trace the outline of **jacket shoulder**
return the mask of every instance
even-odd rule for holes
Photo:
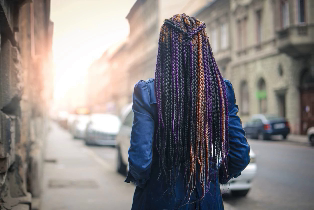
[[[149,98],[149,103],[152,104],[156,103],[155,91],[154,84],[154,79],[152,78],[145,80],[140,80],[136,83],[134,88],[134,92],[141,92],[139,93],[146,95],[147,93],[147,97]]]
[[[226,86],[228,100],[229,106],[234,105],[232,104],[236,104],[236,100],[233,86],[231,82],[229,81],[231,80],[225,79],[224,78],[224,82]]]

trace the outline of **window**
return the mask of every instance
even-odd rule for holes
[[[242,21],[242,46],[244,50],[246,48],[247,38],[247,18],[245,17]]]
[[[298,19],[299,23],[304,23],[306,22],[305,17],[305,0],[298,0]]]
[[[220,28],[221,34],[221,49],[226,49],[228,46],[228,34],[227,25],[228,27],[227,23],[223,23]]]
[[[259,11],[256,11],[256,30],[257,40],[257,44],[260,44],[261,43],[262,33],[261,35],[262,31],[262,15],[261,10],[257,10]]]
[[[242,50],[245,49],[246,45],[246,36],[247,22],[247,18],[243,18],[243,19],[237,21],[238,35],[238,50]]]
[[[249,113],[249,93],[248,86],[246,81],[245,81],[241,83],[240,95],[241,99],[241,107],[240,105],[241,114],[246,115],[250,114]]]
[[[257,118],[255,120],[254,118],[252,123],[254,126],[258,126],[264,123],[263,122],[261,119]]]
[[[282,77],[284,73],[283,68],[281,64],[279,64],[278,69],[278,74],[281,78]]]
[[[267,97],[266,84],[264,79],[262,78],[261,78],[258,83],[258,90],[256,95],[259,102],[259,112],[262,113],[266,113],[267,111]]]
[[[289,27],[290,23],[289,14],[289,5],[288,0],[281,0],[280,5],[281,22],[281,26],[282,28],[286,28]]]
[[[284,118],[279,116],[268,114],[269,115],[264,115],[267,120],[270,121],[275,121],[284,120]]]
[[[242,35],[243,31],[242,33],[242,27],[241,20],[238,20],[237,22],[238,36],[238,50],[241,50],[242,48]]]
[[[217,30],[215,29],[214,28],[211,32],[211,37],[212,51],[215,52],[219,49],[216,48],[218,48],[217,37]]]

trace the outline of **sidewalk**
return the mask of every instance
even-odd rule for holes
[[[305,135],[299,135],[293,134],[289,134],[287,137],[287,141],[293,143],[299,144],[306,145],[310,146],[310,144],[307,136]]]
[[[51,127],[46,146],[43,185],[43,193],[41,203],[41,210],[127,210],[131,208],[132,200],[134,189],[133,185],[124,183],[124,178],[116,173],[114,168],[109,164],[105,162],[89,149],[79,140],[73,140],[69,133],[64,130],[54,123],[51,123]],[[225,210],[235,210],[228,204],[224,202]]]
[[[43,194],[41,204],[41,210],[94,210],[117,209],[130,209],[132,202],[132,196],[134,192],[134,186],[123,183],[124,178],[115,173],[114,168],[110,168],[100,164],[82,142],[73,140],[69,134],[54,123],[51,123],[51,130],[47,142],[46,154],[44,170],[43,187]]]
[[[298,145],[306,146],[310,146],[310,144],[307,136],[305,135],[298,135],[294,134],[290,134],[286,137],[288,138],[285,140],[282,139],[282,136],[272,136],[272,139],[275,140],[280,141],[284,143],[288,143]]]

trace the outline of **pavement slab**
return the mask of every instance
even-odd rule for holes
[[[73,140],[69,133],[52,123],[51,130],[47,143],[44,172],[43,193],[41,207],[42,210],[85,210],[124,209],[130,209],[132,202],[132,197],[134,190],[134,185],[124,184],[124,177],[116,174],[114,170],[109,170],[97,162],[88,149],[83,145],[81,141]]]

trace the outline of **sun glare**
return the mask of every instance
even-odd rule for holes
[[[66,93],[72,88],[84,82],[89,66],[105,52],[105,50],[113,44],[126,38],[129,32],[129,26],[125,16],[135,1],[126,1],[120,0],[116,1],[96,0],[89,1],[87,0],[52,0],[52,20],[54,24],[53,52],[55,69],[55,88],[54,95],[55,103],[60,103],[64,98]],[[83,94],[80,90],[72,94]]]

